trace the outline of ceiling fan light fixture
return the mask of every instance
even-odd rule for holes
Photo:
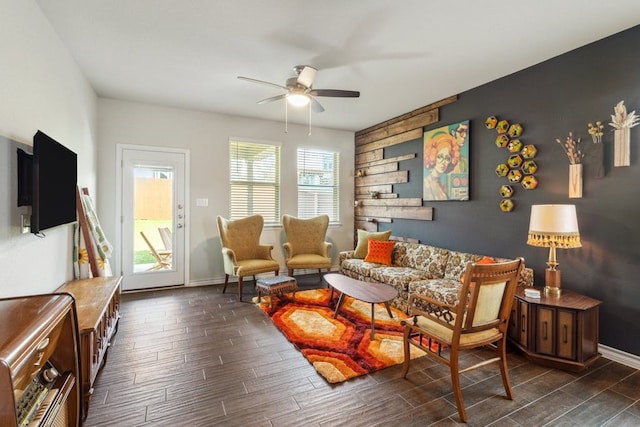
[[[309,95],[302,93],[298,93],[292,92],[288,94],[287,94],[286,98],[291,105],[298,107],[302,107],[308,105],[310,101],[310,99]]]

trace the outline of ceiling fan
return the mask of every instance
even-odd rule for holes
[[[332,89],[317,89],[311,88],[317,72],[316,68],[304,65],[298,65],[293,68],[296,74],[295,77],[288,78],[284,86],[278,84],[246,77],[238,76],[238,79],[270,86],[285,90],[285,93],[258,101],[258,105],[284,99],[295,106],[304,106],[310,103],[313,111],[318,113],[324,111],[324,107],[314,97],[339,97],[356,98],[360,96],[360,91]]]

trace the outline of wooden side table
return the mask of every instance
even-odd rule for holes
[[[564,289],[559,296],[545,295],[542,288],[537,288],[541,294],[541,298],[530,298],[525,296],[523,287],[518,287],[513,305],[509,323],[508,338],[529,360],[546,366],[578,372],[587,368],[601,356],[598,352],[599,328],[599,307],[601,301]]]
[[[57,293],[67,293],[73,296],[76,302],[81,359],[83,408],[83,420],[87,416],[90,400],[93,393],[93,385],[98,373],[105,362],[112,337],[117,331],[118,322],[120,315],[121,277],[97,277],[90,279],[75,280],[66,283],[56,290]]]

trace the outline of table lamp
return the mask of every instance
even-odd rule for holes
[[[532,246],[543,247],[549,247],[549,258],[547,263],[548,267],[545,271],[545,293],[551,295],[561,295],[561,276],[556,257],[556,248],[572,248],[581,247],[581,244],[577,220],[575,205],[532,205],[531,210],[530,221],[527,244]]]

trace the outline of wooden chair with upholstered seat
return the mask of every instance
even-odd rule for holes
[[[326,269],[328,273],[331,269],[332,261],[328,251],[333,245],[325,241],[326,233],[328,228],[329,220],[328,215],[322,215],[308,219],[302,219],[287,215],[283,215],[282,221],[286,236],[287,242],[283,244],[286,255],[286,265],[288,269],[288,275],[292,277],[295,269],[317,269],[321,279],[321,270]]]
[[[261,245],[259,241],[265,219],[260,215],[255,215],[236,220],[231,220],[218,216],[217,221],[219,236],[221,241],[225,275],[225,281],[223,290],[225,294],[230,275],[238,277],[238,284],[239,300],[242,301],[243,278],[252,275],[255,283],[255,275],[268,272],[273,272],[278,275],[280,267],[278,262],[271,257],[272,245]]]
[[[451,374],[452,387],[460,419],[466,423],[467,416],[462,397],[460,378],[461,373],[493,363],[499,364],[503,385],[508,398],[513,399],[508,372],[506,357],[506,337],[509,318],[520,271],[523,267],[523,259],[519,258],[513,261],[493,264],[468,264],[462,282],[458,300],[453,306],[423,295],[411,294],[409,300],[409,311],[414,317],[403,321],[404,329],[404,352],[405,356],[402,376],[406,378],[410,362],[410,344],[419,347],[434,359],[449,366]],[[464,367],[460,366],[460,351],[477,348],[488,345],[496,351],[495,357]]]

